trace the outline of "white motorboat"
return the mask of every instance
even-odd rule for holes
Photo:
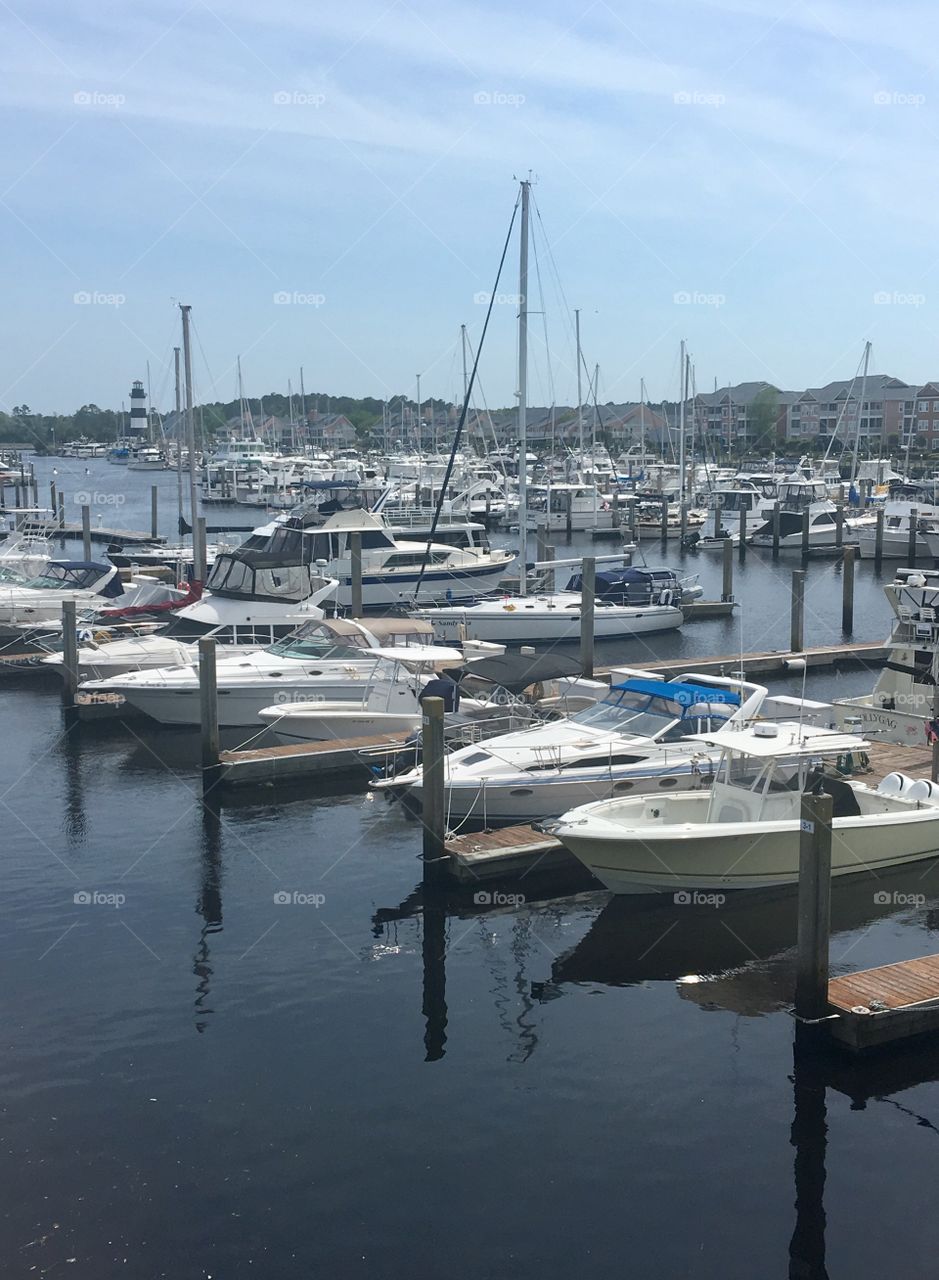
[[[38,576],[18,581],[0,582],[0,638],[21,637],[25,627],[60,621],[63,602],[74,601],[77,607],[100,607],[105,601],[119,598],[125,590],[115,566],[86,561],[50,560]]]
[[[197,639],[210,636],[222,647],[236,646],[240,654],[266,647],[292,634],[304,622],[323,618],[323,604],[334,597],[337,581],[311,572],[309,565],[274,562],[259,553],[235,551],[217,557],[204,595],[174,612],[160,628],[147,634],[115,638],[109,629],[120,622],[123,610],[105,610],[83,626],[87,636],[78,651],[79,681],[103,680],[132,672],[193,665],[198,661]],[[42,661],[65,677],[62,653],[54,653]]]
[[[838,544],[837,530],[838,524],[836,505],[829,496],[828,484],[824,479],[807,477],[799,471],[780,482],[778,493],[780,508],[779,545],[781,549],[801,549],[804,512],[809,512],[808,542],[810,550],[835,550]],[[862,529],[876,526],[876,516],[872,513],[851,516],[846,510],[843,515],[842,542],[848,545],[855,543]],[[764,507],[765,522],[751,533],[754,546],[774,546],[773,514]]]
[[[892,631],[886,642],[887,655],[872,692],[866,695],[839,699],[832,704],[835,721],[843,728],[874,735],[879,739],[909,745],[925,744],[939,727],[933,723],[937,685],[939,681],[939,571],[898,568],[893,581],[883,588],[895,617]]]
[[[349,619],[322,619],[304,624],[285,639],[256,652],[220,656],[216,662],[220,726],[256,726],[260,711],[270,706],[320,699],[350,701],[360,698],[376,661],[373,650],[379,647],[432,642],[432,630],[428,623],[402,618],[378,618],[366,625]],[[196,726],[201,722],[198,669],[188,665],[136,672],[80,684],[82,692],[122,696],[129,705],[163,724]]]
[[[885,505],[882,548],[882,558],[909,560],[911,512],[916,509],[916,527],[915,556],[933,559],[939,554],[939,509],[909,502],[891,501]],[[874,558],[876,554],[876,517],[874,523],[862,525],[857,534],[858,555],[863,558]]]
[[[864,874],[870,876],[935,855],[939,849],[939,790],[932,783],[892,773],[875,788],[823,772],[818,766],[822,760],[861,753],[868,743],[854,735],[792,723],[726,727],[714,737],[699,739],[701,748],[723,752],[718,772],[709,791],[674,791],[670,794],[608,799],[573,809],[546,827],[612,892],[627,893],[698,890],[707,892],[788,885],[798,881],[801,791],[812,788],[829,793],[833,802],[832,876]]]
[[[157,448],[148,446],[138,449],[127,461],[128,470],[135,471],[161,471],[167,469],[167,461],[162,451]]]
[[[494,589],[505,575],[516,557],[510,551],[489,547],[485,540],[476,540],[472,545],[453,545],[448,541],[405,540],[395,537],[380,515],[357,509],[337,511],[321,524],[317,512],[300,511],[255,530],[243,545],[316,563],[341,582],[336,597],[345,608],[352,604],[352,534],[362,538],[362,599],[364,608],[395,606],[416,599],[430,600],[466,596]],[[452,522],[448,522],[451,539],[453,535]]]
[[[446,762],[447,806],[451,819],[510,822],[549,817],[588,800],[631,793],[660,792],[677,787],[706,787],[719,755],[688,736],[716,730],[729,721],[745,722],[760,713],[768,693],[764,687],[741,680],[687,673],[670,682],[638,671],[612,686],[606,697],[567,718],[509,734],[492,737],[449,753]],[[423,771],[419,768],[372,784],[378,789],[407,792],[416,800],[421,796]]]
[[[497,700],[469,697],[459,691],[458,677],[466,659],[458,649],[434,645],[403,647],[380,647],[371,652],[377,660],[361,697],[355,701],[323,701],[278,704],[262,709],[258,715],[282,743],[331,740],[390,733],[414,733],[422,727],[421,699],[428,690],[428,680],[437,672],[451,671],[453,676],[439,682],[448,688],[451,705],[446,714],[446,724],[450,727],[486,720],[531,719],[531,707],[520,699],[508,703],[503,695]],[[435,696],[439,693],[436,684],[429,689]]]
[[[510,596],[478,601],[472,605],[431,607],[415,611],[414,615],[432,623],[436,636],[444,643],[454,643],[466,638],[515,645],[579,640],[581,624],[581,594],[565,591],[545,595]],[[596,597],[594,613],[594,636],[599,639],[636,637],[680,628],[685,618],[678,604],[621,605]]]

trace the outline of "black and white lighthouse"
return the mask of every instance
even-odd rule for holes
[[[142,381],[134,380],[130,394],[130,435],[142,438],[148,431],[148,417],[146,403],[146,395]]]

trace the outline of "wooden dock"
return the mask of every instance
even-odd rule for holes
[[[409,735],[402,733],[383,734],[248,750],[223,751],[219,753],[219,782],[225,786],[266,785],[303,778],[320,777],[356,769],[366,775],[369,766],[360,758],[360,751],[402,744]]]
[[[470,884],[486,880],[511,878],[535,871],[543,872],[573,869],[582,866],[555,837],[538,831],[530,825],[519,825],[477,833],[452,836],[445,842],[445,850],[450,859],[450,873],[459,883]]]
[[[475,833],[450,837],[444,846],[450,858],[450,873],[458,882],[467,883],[477,880],[510,878],[539,869],[552,870],[581,866],[556,838],[538,830],[528,823]],[[910,747],[888,743],[872,742],[868,749],[869,767],[855,777],[874,787],[890,772],[902,772],[914,778],[930,776],[932,751],[930,746]]]
[[[93,525],[90,530],[91,541],[95,543],[152,544],[162,545],[167,541],[163,535],[153,539],[149,533],[141,531],[98,527]],[[53,538],[74,538],[80,540],[84,537],[82,524],[66,522],[62,524],[39,521],[24,521],[22,528],[22,533],[46,536]]]
[[[876,666],[883,663],[887,652],[883,643],[878,641],[814,647],[797,651],[781,650],[744,654],[742,660],[743,670],[747,676],[771,675],[787,672],[792,662],[804,662],[808,668],[827,667]],[[711,658],[701,658],[685,655],[659,662],[642,663],[643,670],[668,677],[687,671],[718,675],[736,673],[741,670],[741,654],[737,654]],[[610,667],[596,668],[596,679],[609,678]]]
[[[828,987],[829,1007],[836,1016],[829,1024],[834,1038],[857,1052],[939,1029],[939,955],[931,955],[861,971],[830,980]]]

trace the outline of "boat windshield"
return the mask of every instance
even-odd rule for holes
[[[627,689],[619,690],[614,689],[607,698],[571,716],[571,722],[633,738],[650,738],[662,741],[674,741],[689,735],[716,731],[726,720],[731,709],[716,711],[711,707],[681,705],[674,697],[653,695],[647,692]]]
[[[24,586],[31,590],[42,589],[60,589],[64,587],[81,588],[92,587],[105,571],[103,567],[79,564],[50,563],[39,576],[26,580]]]
[[[346,661],[367,657],[370,647],[364,635],[353,632],[339,635],[328,626],[316,622],[306,624],[287,637],[268,647],[267,651],[280,657],[305,659]]]

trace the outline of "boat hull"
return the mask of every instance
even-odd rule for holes
[[[790,885],[798,882],[800,836],[798,819],[774,822],[704,823],[708,796],[671,796],[668,803],[681,802],[683,814],[692,820],[673,824],[637,824],[629,828],[578,816],[576,811],[562,818],[557,834],[569,850],[613,893],[624,894],[698,891],[704,893]],[[833,820],[832,876],[869,874],[876,884],[875,874],[938,854],[939,848],[939,808],[930,807],[871,821],[870,815]]]
[[[480,610],[445,609],[429,611],[422,615],[433,625],[436,637],[446,643],[467,639],[512,644],[576,641],[580,638],[580,610],[564,609],[546,610],[535,601],[529,604],[521,600],[510,600],[500,608]],[[674,606],[651,606],[629,611],[598,607],[595,614],[594,638],[625,638],[676,629],[684,622],[682,611]]]

